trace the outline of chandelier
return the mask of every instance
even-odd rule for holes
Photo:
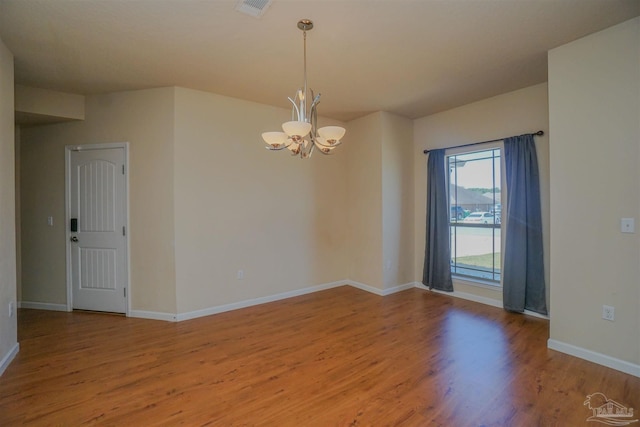
[[[294,155],[303,158],[310,158],[315,149],[326,155],[330,154],[341,142],[346,130],[338,126],[328,126],[317,129],[317,107],[319,103],[321,94],[314,95],[313,90],[307,88],[306,49],[306,33],[313,28],[313,21],[306,19],[301,19],[296,26],[303,31],[304,51],[304,80],[303,87],[299,89],[293,99],[288,97],[293,106],[291,120],[282,124],[283,132],[268,132],[262,133],[262,137],[266,143],[268,150],[280,151],[286,148]],[[311,100],[310,105],[307,105],[307,100]]]

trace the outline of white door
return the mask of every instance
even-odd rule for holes
[[[126,313],[127,304],[126,291],[128,278],[125,229],[127,206],[126,208],[125,147],[93,149],[86,145],[70,151],[68,181],[69,197],[68,225],[70,240],[70,266],[72,305],[74,309],[94,310],[107,312]]]

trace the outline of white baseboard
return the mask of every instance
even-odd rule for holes
[[[146,319],[155,320],[159,320],[173,322],[177,321],[176,314],[160,312],[156,312],[139,310],[130,310],[128,316],[130,317]]]
[[[547,343],[548,348],[554,350],[598,364],[626,373],[640,378],[640,365],[629,362],[596,352],[556,340],[549,339]]]
[[[412,282],[401,285],[398,285],[391,288],[384,289],[381,296],[385,296],[389,295],[409,289],[414,288],[415,286],[413,282]]]
[[[351,280],[345,280],[344,284],[375,294],[381,296],[385,296],[389,295],[409,289],[415,287],[414,282],[407,283],[402,285],[395,286],[391,288],[384,289],[380,289],[363,283]]]
[[[203,309],[177,314],[174,319],[161,319],[157,317],[147,316],[144,318],[154,318],[160,320],[181,321],[193,319],[262,304],[312,293],[347,285],[381,296],[385,296],[414,287],[413,283],[406,284],[383,290],[358,282],[350,280],[342,280],[281,293],[268,296],[250,299],[223,305],[210,307]],[[133,310],[130,316],[139,317],[144,317],[135,315]]]
[[[381,289],[359,282],[351,280],[348,280],[344,283],[355,288],[369,292],[380,296],[384,296],[384,291]]]
[[[0,361],[0,376],[1,376],[19,352],[19,343],[15,343],[11,349],[9,351]]]
[[[218,306],[177,314],[176,321],[183,321],[234,310],[294,297],[316,292],[333,288],[346,285],[347,281],[339,281],[285,292],[268,296],[255,298]]]
[[[526,314],[531,316],[540,318],[548,320],[550,320],[550,315],[544,315],[536,312],[530,311],[525,309],[524,314]]]
[[[36,302],[24,301],[17,302],[18,308],[58,311],[68,312],[67,306],[63,304],[57,304]],[[176,321],[176,314],[136,310],[131,310],[129,314],[130,317],[158,320],[171,321]]]
[[[263,297],[256,298],[237,302],[178,314],[174,316],[170,314],[131,311],[129,316],[160,320],[177,321],[188,320],[234,310],[294,297],[346,285],[383,297],[415,287],[428,290],[425,286],[418,282],[412,282],[386,289],[382,289],[353,280],[343,280]],[[461,292],[449,292],[433,291],[502,308],[502,304],[492,299],[478,296]],[[537,313],[530,313],[539,316]]]
[[[19,308],[44,310],[69,312],[66,304],[59,304],[36,302],[25,301],[21,301],[17,303]]]

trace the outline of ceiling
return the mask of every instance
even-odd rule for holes
[[[237,0],[0,0],[0,36],[15,58],[15,80],[17,84],[84,95],[165,86],[180,86],[286,108],[291,107],[287,100],[303,82],[303,34],[295,25],[300,18],[312,18],[316,27],[307,34],[308,75],[309,87],[322,94],[319,114],[346,121],[381,110],[414,119],[547,80],[547,50],[640,15],[640,0],[274,0],[260,19],[235,11]]]

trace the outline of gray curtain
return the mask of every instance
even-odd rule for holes
[[[540,193],[537,157],[533,135],[529,134],[505,139],[504,145],[507,191],[507,215],[503,273],[503,300],[504,308],[509,311],[522,312],[526,309],[542,314],[547,314],[545,291]]]
[[[423,276],[422,283],[430,289],[434,289],[451,292],[453,288],[451,276],[449,230],[448,196],[447,185],[447,170],[445,164],[445,149],[429,151],[427,170],[428,178],[427,197],[426,243]]]

